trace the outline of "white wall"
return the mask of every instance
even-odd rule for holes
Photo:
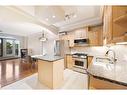
[[[17,6],[17,7],[30,14],[34,16],[35,14],[35,8],[32,6]]]
[[[45,42],[43,42],[43,46],[42,47],[42,42],[39,41],[40,36],[41,38],[42,33],[40,32],[41,33],[36,33],[28,36],[28,49],[31,49],[32,51],[33,52],[29,55],[40,55],[41,54],[42,56],[42,52],[44,54],[53,55],[54,53],[54,42],[57,38],[58,40],[58,35],[56,35],[49,31],[48,31],[44,33],[47,35],[45,36],[49,39]]]
[[[11,37],[12,37],[20,41],[20,48],[22,49],[23,48],[27,48],[27,37],[25,36],[21,36],[8,34],[4,34],[0,35],[0,36]]]

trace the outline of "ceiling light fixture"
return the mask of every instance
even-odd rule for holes
[[[57,16],[53,15],[52,18],[55,18]]]
[[[47,21],[50,19],[46,18],[46,22]]]
[[[76,18],[78,16],[76,14],[72,17]]]
[[[43,30],[42,36],[38,39],[42,42],[43,42],[47,41],[47,37],[46,39],[45,35]]]
[[[78,16],[74,13],[68,13],[70,14],[65,14],[65,20],[69,20]]]

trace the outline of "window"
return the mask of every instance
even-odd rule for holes
[[[13,53],[13,40],[6,40],[6,54],[8,55],[12,55]]]

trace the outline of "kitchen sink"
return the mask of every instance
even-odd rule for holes
[[[111,64],[111,62],[105,61],[101,62],[96,62],[93,64],[103,67],[103,69],[108,70],[113,70],[115,66],[115,64]]]
[[[116,64],[113,64],[110,58],[106,57],[97,57],[96,60],[95,64],[103,67],[107,70],[113,70],[115,65]]]
[[[111,59],[110,59],[107,57],[97,57],[96,60],[96,62],[98,62],[101,63],[99,62],[104,63],[111,63]]]

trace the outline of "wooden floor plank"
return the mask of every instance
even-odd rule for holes
[[[34,68],[28,61],[20,59],[11,59],[13,60],[8,60],[0,61],[0,86],[2,87],[9,84],[21,79],[22,79],[37,72],[37,68],[36,67],[38,66],[34,66]]]

